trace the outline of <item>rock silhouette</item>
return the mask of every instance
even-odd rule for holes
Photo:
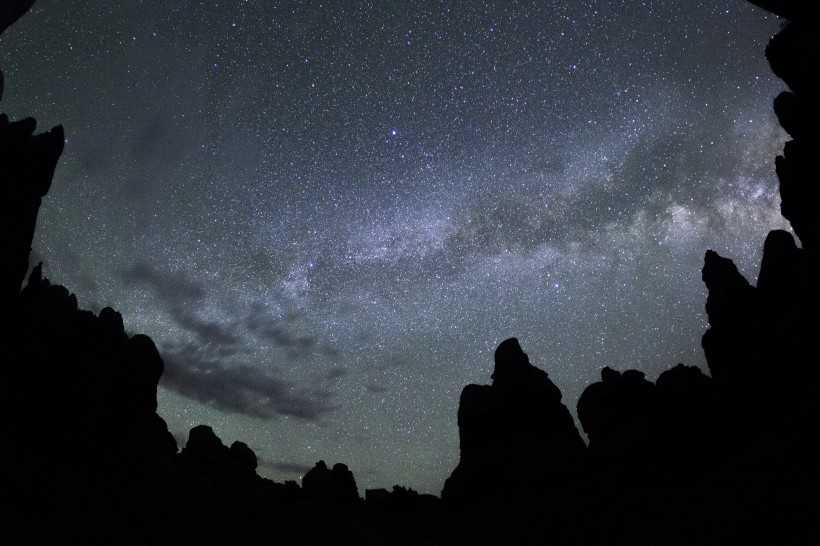
[[[606,367],[601,371],[602,381],[591,385],[586,388],[579,399],[577,406],[578,416],[583,428],[589,439],[589,449],[608,459],[631,459],[647,451],[647,441],[652,431],[657,428],[657,395],[655,385],[646,380],[642,372],[635,370],[628,370],[624,374]]]
[[[710,371],[719,390],[720,411],[716,415],[723,432],[715,458],[722,467],[724,480],[737,503],[729,515],[738,528],[754,520],[764,522],[778,520],[779,525],[759,525],[759,530],[782,541],[784,532],[795,540],[817,534],[808,524],[820,514],[820,504],[812,493],[820,486],[820,474],[814,461],[820,457],[820,397],[818,393],[818,356],[816,337],[820,329],[820,263],[817,246],[820,232],[817,152],[820,148],[820,82],[817,73],[820,45],[820,15],[816,3],[752,1],[790,20],[765,48],[772,70],[791,88],[774,99],[774,109],[783,128],[794,138],[785,144],[783,155],[776,158],[776,171],[780,182],[781,212],[790,223],[801,244],[799,248],[790,232],[772,230],[766,238],[756,288],[752,286],[735,271],[729,260],[707,251],[703,274],[710,294],[707,305],[710,327],[702,340]]]
[[[815,182],[820,174],[816,158],[818,147],[817,138],[820,131],[820,81],[817,75],[817,52],[820,48],[820,38],[817,34],[816,18],[798,17],[793,20],[777,35],[770,42],[766,50],[766,56],[775,74],[783,80],[791,90],[780,94],[774,102],[774,108],[782,127],[794,138],[785,145],[783,155],[777,157],[776,168],[780,182],[781,210],[784,217],[789,220],[804,249],[816,251],[820,235],[820,228],[815,218],[817,209],[820,204],[820,190]]]
[[[709,250],[705,256],[702,278],[709,292],[706,304],[706,312],[709,319],[710,328],[703,336],[702,345],[713,379],[727,386],[738,385],[751,378],[759,375],[762,371],[764,357],[761,345],[764,325],[762,318],[762,313],[755,288],[740,274],[732,261],[719,256],[716,252]]]
[[[467,385],[461,395],[458,414],[461,458],[459,464],[445,484],[442,494],[443,500],[455,502],[475,502],[484,499],[523,499],[547,488],[581,459],[586,447],[567,408],[561,402],[561,393],[544,371],[532,365],[515,337],[500,343],[495,353],[495,366],[492,386]]]
[[[319,461],[303,478],[303,488],[305,493],[331,503],[348,503],[360,500],[354,476],[347,466],[341,463],[336,464],[329,470],[324,461]]]
[[[31,118],[10,122],[5,114],[0,114],[0,161],[3,183],[0,187],[0,253],[2,253],[4,266],[0,270],[0,305],[7,310],[16,299],[29,266],[29,256],[38,213],[42,198],[49,190],[56,166],[64,145],[64,135],[62,126],[58,126],[45,133],[35,134],[36,122]]]
[[[36,0],[6,0],[0,7],[0,33],[1,33],[14,23],[32,7],[35,1]]]

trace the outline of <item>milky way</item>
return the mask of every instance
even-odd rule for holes
[[[40,212],[34,259],[44,261],[47,277],[74,290],[82,306],[96,311],[109,304],[122,312],[128,332],[150,334],[166,359],[159,410],[182,446],[191,426],[207,422],[225,442],[244,441],[259,455],[261,473],[278,481],[298,478],[319,459],[349,464],[361,489],[402,484],[437,495],[458,458],[457,404],[464,384],[490,382],[493,350],[502,339],[517,336],[532,362],[548,372],[570,408],[603,367],[643,369],[651,380],[680,361],[706,369],[699,342],[706,324],[700,268],[706,248],[731,257],[754,283],[763,239],[769,229],[782,228],[773,159],[784,140],[770,103],[783,86],[769,71],[762,52],[780,21],[740,0],[697,2],[638,1],[450,2],[40,2],[0,39],[6,86],[2,107],[13,118],[35,116],[43,129],[64,123],[67,143],[52,189]]]

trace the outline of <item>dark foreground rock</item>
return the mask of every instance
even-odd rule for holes
[[[445,484],[442,494],[443,500],[458,503],[485,502],[490,499],[505,503],[529,502],[529,497],[555,493],[555,484],[562,481],[580,462],[586,447],[567,408],[561,402],[561,394],[546,372],[532,365],[514,337],[503,342],[496,350],[492,386],[467,385],[461,395],[458,414],[461,458],[459,464]]]

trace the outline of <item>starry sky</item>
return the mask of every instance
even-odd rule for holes
[[[68,286],[87,310],[111,306],[122,312],[127,331],[151,335],[167,363],[159,391],[159,411],[182,447],[190,427],[209,423],[226,444],[243,440],[258,454],[261,474],[277,481],[300,478],[319,459],[348,464],[363,489],[401,484],[436,495],[458,461],[457,405],[461,390],[467,383],[489,383],[494,349],[504,338],[516,336],[534,364],[549,372],[572,412],[584,387],[598,379],[601,367],[642,369],[650,380],[679,362],[706,367],[699,341],[707,326],[700,270],[708,247],[732,259],[753,283],[767,231],[783,227],[773,161],[785,139],[770,106],[783,84],[771,74],[762,52],[781,21],[741,0],[549,1],[123,1],[41,0],[0,38],[0,63],[6,79],[2,108],[13,118],[35,116],[43,130],[62,122],[68,140],[51,190],[40,212],[33,257],[52,281]]]

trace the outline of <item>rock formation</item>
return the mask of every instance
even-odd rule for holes
[[[796,4],[785,3],[781,6],[770,5],[766,7],[791,19],[782,31],[772,39],[766,49],[766,56],[774,73],[788,85],[791,91],[784,91],[775,99],[774,108],[781,124],[793,139],[785,144],[783,155],[776,158],[776,171],[780,181],[781,213],[790,222],[804,249],[816,252],[820,243],[820,224],[817,220],[817,211],[820,206],[820,164],[816,158],[820,145],[820,77],[818,73],[820,38],[818,34],[818,8],[812,2]]]
[[[705,355],[717,388],[718,408],[713,420],[719,422],[723,433],[713,458],[715,466],[722,469],[723,482],[736,500],[730,514],[738,526],[777,519],[778,525],[761,525],[757,532],[775,536],[787,531],[794,538],[808,531],[808,522],[820,515],[820,504],[812,492],[820,488],[820,473],[815,462],[820,455],[820,401],[817,338],[820,328],[820,260],[817,253],[820,242],[820,165],[817,161],[820,144],[820,11],[816,3],[752,1],[790,20],[765,48],[772,70],[791,88],[774,99],[774,108],[781,124],[791,137],[774,163],[780,183],[781,211],[800,240],[801,249],[787,231],[772,231],[766,239],[756,288],[751,286],[737,271],[732,262],[711,251],[706,253],[703,277],[709,291],[707,310],[710,326],[703,338]]]
[[[353,475],[346,465],[337,462],[330,470],[324,461],[318,461],[314,467],[305,474],[302,481],[302,485],[306,494],[326,502],[341,504],[355,502],[360,499],[357,486]]]
[[[173,458],[178,448],[164,421],[156,414],[156,391],[163,364],[155,345],[146,335],[127,336],[120,315],[108,307],[96,315],[78,308],[76,297],[63,288],[42,277],[41,265],[34,268],[28,282],[11,307],[4,310],[9,324],[3,346],[6,368],[2,400],[4,415],[13,416],[3,440],[14,447],[3,467],[3,486],[18,499],[16,506],[21,512],[14,522],[43,533],[56,532],[55,524],[65,518],[66,500],[79,497],[87,500],[70,502],[71,509],[82,511],[74,523],[80,527],[65,532],[76,540],[92,539],[96,533],[120,532],[114,529],[83,527],[95,519],[120,523],[146,509],[133,507],[125,492],[153,494],[143,490],[150,485],[159,487],[175,472]],[[45,478],[47,467],[63,478],[55,482]],[[118,488],[124,496],[112,494]]]
[[[626,461],[634,461],[636,456],[643,456],[651,445],[651,438],[657,427],[657,395],[655,385],[645,379],[644,373],[634,370],[629,370],[622,373],[606,367],[601,371],[602,381],[588,386],[584,391],[577,404],[578,416],[585,433],[589,436],[589,449],[600,458],[617,461],[618,465]]]
[[[710,328],[703,337],[702,344],[712,376],[715,380],[728,387],[736,385],[741,386],[762,372],[764,355],[762,346],[764,329],[762,313],[755,288],[739,273],[732,260],[721,257],[714,251],[708,250],[701,276],[709,292],[706,304],[706,312],[709,319]]]
[[[532,365],[514,337],[501,343],[496,351],[492,386],[467,385],[461,395],[458,414],[461,459],[459,464],[445,484],[442,499],[456,503],[496,499],[502,503],[514,498],[518,501],[553,493],[553,485],[567,475],[567,470],[580,462],[586,448],[568,410],[561,402],[561,393],[544,371]]]
[[[10,123],[5,114],[0,114],[0,253],[3,257],[4,266],[0,270],[0,307],[7,309],[14,303],[29,266],[29,256],[41,199],[49,190],[56,166],[64,145],[64,135],[62,126],[58,126],[47,132],[34,135],[36,121],[30,118]]]
[[[7,28],[15,22],[31,8],[35,2],[35,0],[5,0],[0,7],[0,34]]]

